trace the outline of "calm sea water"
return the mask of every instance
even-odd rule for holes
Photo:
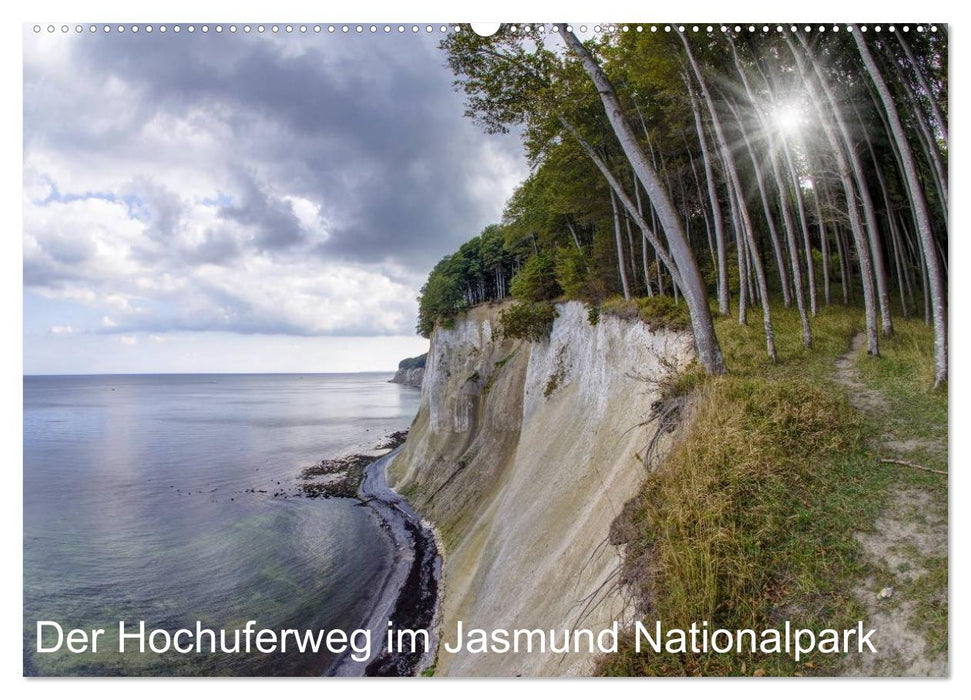
[[[300,469],[322,459],[371,448],[390,432],[408,427],[418,408],[419,391],[387,382],[391,374],[327,375],[161,375],[24,377],[24,663],[28,674],[317,674],[334,660],[325,655],[201,655],[115,653],[118,620],[173,630],[200,622],[213,629],[242,627],[250,618],[265,628],[354,629],[363,622],[391,558],[390,545],[369,510],[344,499],[281,498],[296,491]],[[36,620],[56,620],[65,627],[106,628],[97,654],[35,654]]]

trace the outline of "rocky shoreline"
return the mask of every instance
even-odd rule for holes
[[[313,498],[349,497],[358,499],[360,506],[370,508],[393,543],[392,565],[380,588],[372,614],[362,627],[371,631],[373,653],[367,660],[358,662],[346,657],[329,669],[327,675],[344,676],[416,676],[432,666],[437,652],[441,565],[441,551],[435,531],[416,513],[408,502],[387,485],[386,470],[407,437],[407,430],[390,435],[377,449],[391,449],[387,454],[377,456],[358,454],[321,462],[303,471],[303,495]],[[429,637],[428,649],[421,648],[413,652],[390,652],[384,647],[389,620],[395,629],[427,630]]]
[[[357,498],[366,467],[386,455],[388,451],[394,450],[402,445],[407,437],[408,430],[390,433],[383,443],[376,446],[371,454],[352,454],[333,459],[326,459],[302,470],[300,474],[300,495],[309,498]]]

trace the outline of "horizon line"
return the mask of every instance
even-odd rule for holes
[[[273,376],[294,375],[331,375],[395,373],[398,368],[385,370],[362,370],[339,372],[300,371],[241,371],[237,372],[221,371],[162,372],[79,372],[62,373],[58,372],[22,373],[22,378],[33,377],[93,377],[156,376],[175,376],[216,375],[236,376],[245,375],[269,375]]]

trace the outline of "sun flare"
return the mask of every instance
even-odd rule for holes
[[[773,111],[772,115],[773,121],[777,129],[787,135],[792,135],[798,133],[803,127],[806,121],[804,112],[799,104],[791,103],[784,103],[776,107]]]

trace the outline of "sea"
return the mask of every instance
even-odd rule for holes
[[[372,512],[350,499],[298,498],[301,470],[321,460],[372,449],[392,432],[408,428],[418,409],[420,390],[390,383],[391,373],[354,374],[25,376],[23,380],[23,634],[25,675],[319,675],[327,673],[341,655],[326,652],[277,654],[139,653],[129,643],[124,654],[117,653],[119,620],[130,630],[144,620],[147,629],[205,628],[235,630],[255,619],[257,629],[357,629],[368,616],[393,557],[391,542]],[[56,621],[64,629],[104,629],[97,652],[71,653],[64,642],[58,652],[37,653],[37,621]],[[44,644],[55,645],[54,627],[49,627]]]

